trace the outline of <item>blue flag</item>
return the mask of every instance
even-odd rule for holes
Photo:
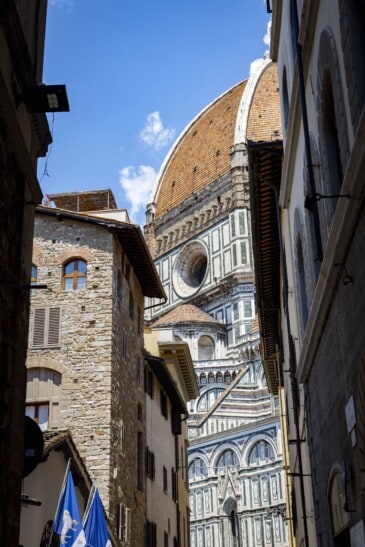
[[[60,546],[75,547],[86,547],[86,540],[84,532],[77,502],[75,488],[71,472],[68,471],[66,486],[60,500],[59,506],[54,523],[54,532],[60,536]]]
[[[112,547],[105,519],[102,502],[97,489],[95,488],[92,500],[88,512],[84,521],[84,527],[87,544],[88,547]]]

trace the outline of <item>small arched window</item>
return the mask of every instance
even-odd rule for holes
[[[224,377],[224,381],[226,384],[230,384],[231,382],[231,376],[229,372],[227,372],[229,371],[225,372]]]
[[[207,379],[205,374],[203,372],[200,376],[200,385],[205,385],[207,383]]]
[[[213,339],[209,336],[204,335],[199,338],[198,345],[198,356],[199,360],[209,360],[214,358],[215,352],[215,344]]]
[[[86,261],[79,259],[72,259],[64,265],[63,270],[63,288],[65,291],[69,291],[86,289],[87,265]]]

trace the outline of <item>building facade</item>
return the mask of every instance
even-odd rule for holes
[[[278,65],[284,148],[283,164],[278,165],[275,154],[263,149],[251,149],[250,158],[259,175],[253,185],[255,220],[253,228],[257,242],[257,283],[260,287],[259,306],[260,321],[267,338],[264,359],[279,363],[277,382],[284,387],[288,406],[289,451],[293,485],[291,499],[297,545],[361,546],[365,544],[364,519],[364,347],[365,332],[363,319],[365,296],[361,272],[365,247],[364,182],[365,136],[364,1],[344,1],[302,2],[277,0],[273,5],[271,55]],[[267,262],[275,263],[280,276],[267,269]],[[273,314],[268,313],[265,303],[270,292]],[[271,190],[265,184],[265,173],[271,175]],[[270,224],[272,229],[264,243],[263,233]]]
[[[146,463],[147,483],[146,487],[147,501],[146,545],[157,546],[159,545],[189,547],[189,506],[188,485],[186,468],[188,435],[186,421],[187,413],[186,402],[196,397],[198,393],[198,388],[188,346],[183,342],[175,342],[170,333],[155,331],[145,332],[145,347],[153,353],[145,357],[146,369],[145,378],[146,400]]]
[[[37,158],[46,154],[51,138],[45,114],[31,114],[19,99],[25,87],[42,83],[43,55],[47,1],[32,4],[24,0],[2,2],[0,9],[0,231],[0,266],[1,276],[0,299],[0,404],[1,425],[0,446],[0,544],[12,547],[18,544],[22,473],[24,454],[24,409],[26,374],[25,369],[29,305],[29,285],[35,204],[41,201],[41,193],[36,174]]]
[[[145,408],[143,357],[143,314],[144,296],[163,298],[164,293],[139,227],[128,223],[126,214],[113,210],[114,198],[108,190],[66,195],[52,196],[55,207],[37,207],[33,253],[32,294],[27,373],[26,413],[44,430],[69,429],[79,452],[92,479],[98,488],[115,536],[122,543],[138,546],[144,543],[144,520],[146,512],[146,500],[144,466],[145,428],[144,424]],[[127,518],[130,542],[125,539],[125,522]],[[48,520],[53,518],[55,508],[50,506]]]
[[[160,171],[151,203],[147,208],[145,235],[167,296],[167,301],[150,309],[147,320],[155,328],[171,330],[176,340],[186,342],[189,346],[200,388],[199,397],[189,405],[189,474],[192,547],[250,545],[289,545],[285,514],[285,479],[283,474],[281,432],[277,399],[269,393],[259,353],[260,342],[256,318],[254,273],[250,218],[249,169],[247,151],[248,141],[277,140],[281,138],[278,85],[275,65],[264,59],[261,68],[248,80],[237,84],[202,111],[188,126],[173,146]]]

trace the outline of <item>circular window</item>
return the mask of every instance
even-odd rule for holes
[[[206,247],[201,241],[194,241],[187,244],[182,250],[175,261],[173,277],[174,288],[177,294],[182,298],[186,298],[196,293],[204,281],[207,272],[208,262],[208,255]]]

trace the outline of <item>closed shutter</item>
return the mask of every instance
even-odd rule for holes
[[[38,308],[34,309],[33,320],[33,328],[32,347],[36,348],[44,346],[45,332],[45,328],[46,308]]]
[[[61,323],[61,307],[48,307],[46,308],[35,308],[33,311],[33,319],[31,343],[31,348],[60,347],[61,329],[60,331]]]
[[[60,346],[60,329],[61,307],[53,307],[48,309],[49,313],[48,329],[47,346],[49,347]]]

